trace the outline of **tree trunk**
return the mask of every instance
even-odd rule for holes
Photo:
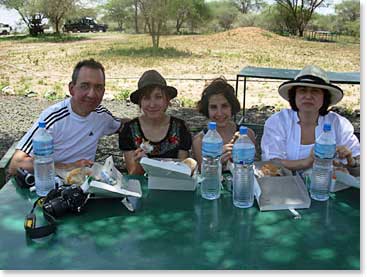
[[[180,31],[180,27],[179,20],[177,17],[176,22],[176,32],[178,35]]]
[[[138,34],[139,34],[138,19],[138,1],[136,0],[134,2],[134,13],[135,29],[135,33]]]
[[[56,34],[60,34],[59,28],[60,20],[59,19],[55,19],[55,32]]]

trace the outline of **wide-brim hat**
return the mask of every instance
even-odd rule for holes
[[[307,65],[309,66],[304,67],[294,79],[295,80],[286,81],[280,85],[278,91],[281,97],[288,101],[289,101],[289,91],[294,87],[298,86],[319,88],[328,90],[331,97],[330,101],[332,102],[329,104],[333,105],[339,102],[343,97],[343,90],[339,87],[330,83],[329,79],[328,79],[326,71],[316,66],[312,65]]]
[[[151,87],[157,87],[157,86],[163,89],[167,92],[170,101],[170,99],[172,99],[177,96],[177,89],[171,86],[167,86],[166,80],[163,77],[160,73],[155,70],[149,70],[145,72],[144,72],[142,76],[140,78],[138,82],[138,89],[135,91],[130,95],[130,99],[134,104],[138,104],[142,92]]]

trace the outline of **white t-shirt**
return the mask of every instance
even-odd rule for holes
[[[274,114],[266,120],[261,143],[262,153],[262,159],[264,161],[276,158],[290,160],[297,160],[306,158],[305,154],[308,151],[301,151],[301,129],[299,123],[298,113],[290,109],[285,109]],[[324,123],[330,123],[332,127],[332,132],[336,140],[336,146],[346,146],[352,151],[352,155],[356,156],[360,155],[360,144],[357,138],[354,134],[354,129],[351,123],[344,117],[334,112],[330,112],[324,116],[319,116],[318,120],[318,124],[315,129],[315,137],[318,137],[322,131]]]
[[[120,120],[116,118],[104,107],[100,105],[86,117],[80,116],[72,111],[70,97],[45,109],[41,114],[39,118],[18,143],[16,148],[30,155],[33,155],[32,138],[38,128],[38,123],[41,119],[46,122],[46,130],[52,135],[54,142],[54,162],[71,163],[81,159],[95,160],[97,145],[100,138],[105,135],[109,135],[115,133],[120,127]]]

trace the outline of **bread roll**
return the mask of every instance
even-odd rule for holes
[[[273,164],[269,163],[265,164],[260,168],[260,170],[264,176],[281,176],[283,175],[281,169],[281,168]]]
[[[197,161],[191,158],[187,158],[182,161],[182,162],[188,166],[189,166],[189,167],[191,170],[191,176],[192,176],[197,166]]]
[[[92,173],[90,168],[82,167],[81,168],[77,168],[72,170],[67,174],[66,179],[66,183],[71,185],[72,184],[81,185],[84,183],[85,179],[86,176],[90,176],[91,174]]]
[[[151,145],[149,141],[145,141],[140,144],[140,148],[144,150],[146,154],[147,153],[148,154],[152,152],[154,148],[153,145]]]

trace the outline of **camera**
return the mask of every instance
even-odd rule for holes
[[[25,169],[21,168],[17,168],[15,178],[17,182],[17,184],[23,188],[28,188],[32,187],[35,183],[35,179],[34,175],[29,172]]]
[[[88,199],[88,194],[85,194],[83,190],[79,186],[75,185],[69,186],[62,186],[58,188],[51,190],[46,197],[44,201],[43,206],[44,211],[53,216],[58,217],[63,215],[68,212],[80,212],[82,208],[85,204]]]

